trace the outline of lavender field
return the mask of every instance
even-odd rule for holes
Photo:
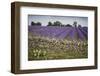
[[[47,60],[62,59],[72,59],[87,58],[88,56],[88,28],[86,27],[67,27],[51,26],[28,26],[28,60]]]

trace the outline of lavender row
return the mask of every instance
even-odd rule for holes
[[[28,29],[28,31],[33,33],[34,34],[41,36],[52,38],[59,38],[60,39],[69,38],[73,40],[76,39],[81,39],[82,40],[87,38],[87,31],[86,31],[81,27],[64,27],[50,26],[49,27],[43,26],[29,26]],[[85,29],[86,29],[86,28],[85,27]]]

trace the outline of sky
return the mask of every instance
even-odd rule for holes
[[[69,24],[73,25],[73,22],[76,21],[77,21],[77,24],[80,24],[82,26],[87,26],[88,28],[88,17],[82,17],[68,16],[60,16],[46,15],[28,15],[28,25],[31,25],[32,20],[33,21],[36,23],[37,22],[41,22],[42,24],[42,26],[47,26],[47,25],[49,21],[53,23],[53,22],[58,21],[59,21],[63,24]]]

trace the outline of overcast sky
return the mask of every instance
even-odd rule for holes
[[[88,17],[82,17],[68,16],[54,16],[50,15],[52,16],[48,15],[29,15],[28,18],[28,25],[31,25],[32,20],[33,21],[36,23],[37,22],[41,22],[42,24],[42,26],[47,26],[47,25],[49,21],[53,23],[53,22],[58,21],[59,21],[63,24],[69,24],[73,25],[73,22],[76,21],[78,21],[76,22],[82,26],[88,26]]]

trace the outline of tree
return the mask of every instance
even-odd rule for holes
[[[39,22],[36,23],[37,26],[41,26],[42,24]]]
[[[72,25],[68,24],[64,26],[68,27],[72,27]]]
[[[77,27],[77,21],[74,21],[73,25],[75,26],[73,27]]]
[[[35,24],[36,23],[32,21],[31,24],[31,26],[34,26]]]
[[[54,26],[61,26],[63,24],[59,21],[55,21],[57,22],[54,22]]]
[[[78,25],[78,27],[83,27],[80,25]]]
[[[53,26],[57,26],[55,21],[53,24]]]
[[[46,26],[52,26],[53,25],[52,22],[48,22],[48,25]]]

